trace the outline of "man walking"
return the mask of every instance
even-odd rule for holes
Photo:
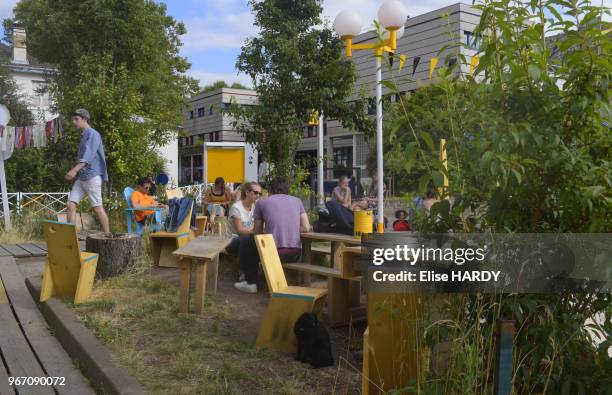
[[[89,125],[90,115],[86,109],[78,109],[72,115],[72,119],[73,123],[77,129],[81,130],[81,136],[78,154],[78,162],[71,170],[66,173],[65,178],[68,182],[75,180],[70,194],[67,206],[68,213],[67,218],[69,223],[75,223],[76,217],[76,207],[85,194],[87,194],[92,207],[97,216],[103,232],[110,232],[108,217],[103,207],[102,196],[102,185],[103,181],[108,181],[107,169],[105,159],[104,149],[100,134]]]

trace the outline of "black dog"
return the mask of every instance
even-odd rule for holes
[[[334,363],[329,335],[324,325],[318,321],[316,314],[312,313],[304,313],[297,320],[294,327],[294,332],[298,342],[298,350],[296,359],[302,362],[310,363],[312,367],[317,368],[329,366],[333,365]]]

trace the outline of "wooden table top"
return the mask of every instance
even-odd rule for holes
[[[359,245],[361,244],[361,240],[352,236],[347,235],[343,234],[333,233],[327,233],[310,232],[306,233],[301,233],[301,239],[307,239],[319,241],[324,241],[341,242],[346,244]]]
[[[193,239],[188,244],[173,252],[174,255],[181,257],[193,258],[211,261],[230,244],[231,240],[230,238],[222,238],[214,236],[201,236]]]

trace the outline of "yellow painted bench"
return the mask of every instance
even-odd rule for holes
[[[40,301],[43,302],[54,296],[60,296],[72,298],[75,303],[81,303],[87,300],[91,294],[95,276],[98,259],[98,254],[79,251],[76,226],[72,224],[53,221],[42,221],[42,224],[48,252],[44,270],[41,288]]]
[[[190,224],[193,207],[193,203],[191,208],[176,232],[168,232],[164,231],[156,232],[151,234],[151,240],[153,263],[155,266],[170,267],[178,267],[179,258],[171,253],[189,243],[194,237],[193,233],[190,229]]]
[[[255,235],[255,240],[268,285],[270,297],[266,311],[262,320],[256,342],[256,347],[282,352],[297,352],[297,341],[294,334],[294,323],[304,312],[321,312],[328,290],[322,289],[292,286],[288,286],[272,234],[265,235]]]

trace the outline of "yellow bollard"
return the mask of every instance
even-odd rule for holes
[[[363,235],[368,235],[373,233],[373,214],[371,210],[363,210],[359,211],[354,211],[354,234],[355,238],[359,238]]]

